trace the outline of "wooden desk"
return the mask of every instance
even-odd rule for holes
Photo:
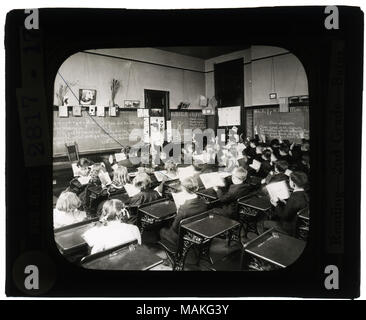
[[[259,220],[264,214],[269,213],[272,207],[269,198],[266,196],[251,195],[250,197],[246,196],[242,198],[238,199],[239,211],[239,220],[241,225],[240,230],[239,237],[243,228],[245,233],[244,236],[247,237],[247,232],[252,232],[259,235],[259,230],[258,232],[257,224]]]
[[[271,228],[245,245],[244,256],[244,262],[248,267],[250,259],[254,260],[253,268],[259,270],[269,270],[273,269],[284,268],[295,262],[305,248],[306,242],[279,232],[273,228]]]
[[[99,204],[103,201],[118,195],[120,195],[124,198],[128,199],[128,195],[125,192],[124,188],[119,189],[113,188],[104,188],[104,189],[100,186],[94,185],[92,185],[87,187],[86,196],[86,201],[85,208],[87,213],[91,216],[95,216],[97,213],[97,209]],[[125,195],[127,196],[122,196]]]
[[[262,178],[255,176],[252,176],[248,177],[248,180],[249,184],[250,184],[255,187],[259,187],[261,184],[261,182],[263,178]]]
[[[164,262],[163,260],[144,246],[137,245],[134,243],[130,243],[95,254],[86,257],[82,259],[81,264],[84,268],[90,269],[103,270],[148,270]]]
[[[55,241],[61,253],[65,255],[69,255],[77,253],[85,250],[86,252],[88,246],[82,236],[87,230],[94,226],[96,221],[98,221],[98,217],[93,219],[87,220],[74,224],[59,228],[54,230]]]
[[[175,180],[166,181],[165,184],[166,190],[164,190],[164,192],[169,193],[176,192],[180,192],[181,190],[181,183],[179,179],[173,179]]]
[[[138,212],[139,210],[140,229],[141,235],[147,227],[151,227],[156,225],[164,221],[174,218],[177,212],[177,209],[174,201],[167,199],[161,199],[151,203],[140,206]]]
[[[69,186],[70,191],[74,192],[77,196],[78,195],[83,191],[84,191],[87,185],[83,185],[79,182],[77,178],[75,178],[70,181]]]
[[[208,188],[210,189],[200,189],[195,193],[198,195],[202,198],[206,200],[208,202],[214,201],[218,199],[216,192],[213,188]]]
[[[239,226],[239,223],[237,221],[215,214],[215,210],[211,210],[208,216],[199,220],[191,222],[182,226],[186,231],[194,234],[195,235],[204,239],[208,239],[210,240],[226,232],[231,229]]]
[[[201,189],[196,192],[196,194],[206,202],[208,209],[211,209],[215,207],[219,202],[216,192],[213,188],[208,188],[210,189]]]
[[[184,269],[184,265],[185,259],[190,248],[195,245],[200,247],[200,253],[197,264],[201,258],[202,258],[208,261],[212,264],[212,260],[209,254],[210,246],[212,239],[216,237],[240,227],[240,225],[237,221],[215,214],[215,209],[209,210],[205,216],[191,222],[181,225],[181,231],[183,235],[183,243],[179,253],[175,267],[175,270],[179,271]]]

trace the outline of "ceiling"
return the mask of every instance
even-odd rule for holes
[[[193,46],[179,47],[155,47],[158,49],[167,51],[180,54],[194,57],[206,60],[215,57],[225,54],[241,50],[246,49],[250,46],[240,46],[199,46],[191,47]]]

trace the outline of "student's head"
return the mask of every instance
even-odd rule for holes
[[[242,162],[246,164],[248,162],[248,158],[247,155],[243,154],[241,159],[241,163]]]
[[[101,172],[106,172],[105,165],[102,163],[96,163],[91,166],[90,174],[92,175],[94,174],[98,175]]]
[[[266,160],[270,161],[271,159],[271,154],[272,154],[270,150],[269,149],[265,149],[264,151],[263,149],[262,156],[265,160]]]
[[[93,163],[89,160],[86,158],[80,158],[78,162],[77,161],[77,166],[80,168],[88,167],[92,165]]]
[[[186,177],[188,178],[184,178],[181,182],[182,190],[192,194],[196,192],[199,188],[198,183],[196,178],[192,177]]]
[[[284,144],[281,144],[279,149],[280,155],[285,156],[283,155],[287,155],[289,151],[289,147],[288,145],[283,143]]]
[[[173,160],[169,160],[165,163],[164,167],[166,171],[167,170],[168,173],[176,173],[177,171],[177,166],[174,162]]]
[[[309,154],[304,154],[303,153],[302,158],[301,160],[303,164],[307,166],[310,166],[310,158]]]
[[[258,154],[262,154],[264,148],[263,145],[259,144],[256,146],[256,153]]]
[[[80,199],[78,197],[75,193],[67,191],[63,191],[60,195],[56,203],[56,209],[63,212],[72,213],[80,207],[81,203]]]
[[[299,188],[304,188],[306,187],[308,183],[308,179],[306,174],[302,172],[296,171],[291,173],[289,181],[291,189],[296,187]]]
[[[91,171],[94,171],[92,172],[96,171],[100,172],[101,171],[105,172],[106,171],[105,166],[103,163],[96,163],[91,166]]]
[[[258,143],[256,139],[251,139],[250,142],[250,147],[252,148],[256,148],[256,147]]]
[[[121,151],[121,153],[125,154],[126,157],[128,157],[130,152],[131,148],[130,146],[122,146]]]
[[[246,180],[247,174],[247,170],[241,167],[237,167],[233,169],[232,174],[232,181],[234,184],[238,184],[242,183]]]
[[[100,221],[102,222],[117,221],[121,221],[126,222],[128,218],[128,214],[122,201],[121,201],[117,199],[113,199],[111,200],[107,200],[103,205],[102,209],[102,213],[100,217]]]
[[[126,167],[122,166],[117,166],[117,167],[113,172],[113,182],[123,185],[130,182],[129,176],[128,175],[128,171]]]
[[[99,176],[98,178],[99,173],[103,172],[107,172],[106,171],[104,164],[100,163],[96,163],[94,164],[93,164],[90,170],[90,176],[92,181],[97,182],[99,181]]]
[[[302,143],[301,147],[301,151],[306,152],[308,152],[310,150],[310,146],[309,142],[305,141],[306,142]]]
[[[205,164],[203,164],[200,160],[196,159],[193,159],[193,163],[192,165],[194,168],[196,172],[200,172],[205,168]]]
[[[78,162],[77,161],[77,166],[81,175],[84,176],[88,175],[90,168],[89,168],[92,164],[92,162],[86,158],[80,158]]]
[[[289,140],[288,139],[284,139],[282,142],[282,144],[288,146],[288,148],[291,144]]]
[[[278,139],[272,139],[270,143],[270,146],[273,148],[278,148],[280,144]]]
[[[275,169],[275,171],[279,173],[283,173],[288,169],[288,165],[287,161],[283,160],[279,160],[277,161],[276,161],[274,165]]]
[[[152,182],[150,177],[147,173],[143,172],[141,172],[137,174],[133,180],[133,185],[141,191],[147,190],[151,188],[151,184]]]

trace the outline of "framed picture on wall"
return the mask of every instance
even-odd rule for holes
[[[141,108],[140,105],[140,100],[124,100],[124,103],[123,108]]]
[[[97,91],[94,89],[79,89],[79,104],[82,105],[95,105],[96,103],[96,99]]]

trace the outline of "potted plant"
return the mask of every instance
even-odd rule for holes
[[[56,92],[56,96],[58,100],[58,106],[61,106],[68,105],[68,98],[67,94],[70,88],[70,87],[75,85],[75,83],[67,83],[63,84],[60,84],[59,87],[58,91]]]
[[[120,88],[120,81],[116,79],[113,78],[111,82],[111,87],[110,85],[111,91],[111,97],[110,106],[114,107],[115,106],[119,106],[115,104],[115,98]]]

